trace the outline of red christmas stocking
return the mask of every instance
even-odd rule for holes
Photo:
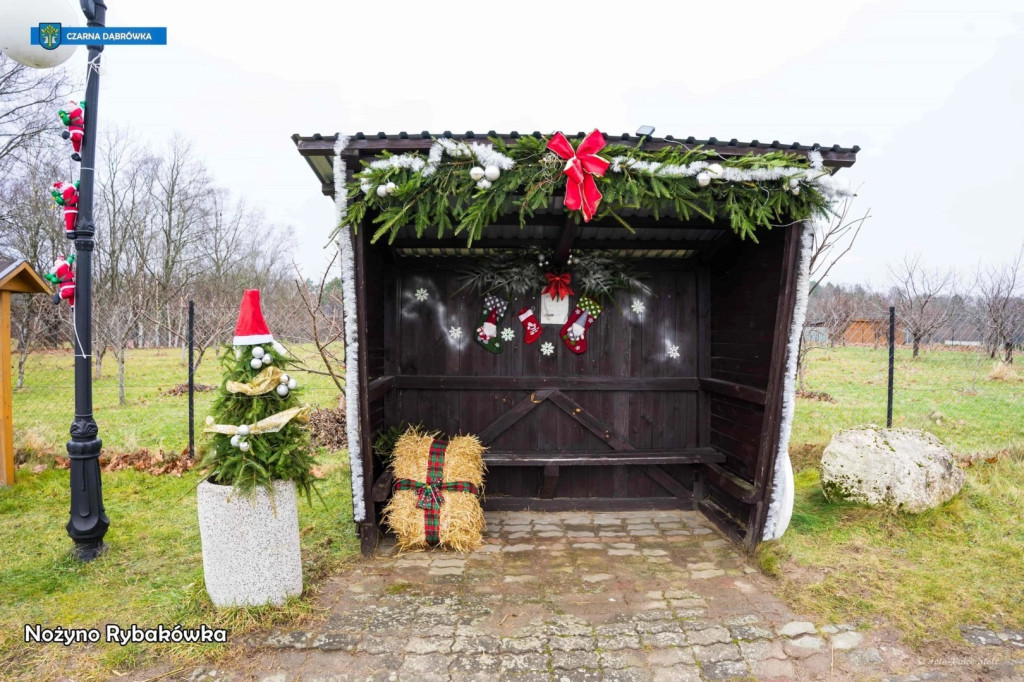
[[[498,354],[503,351],[500,341],[497,337],[497,323],[503,317],[507,307],[507,301],[489,293],[484,299],[484,306],[480,320],[476,329],[476,341],[487,350],[492,353]]]
[[[562,328],[560,335],[566,346],[574,353],[581,354],[586,351],[587,345],[586,332],[596,318],[600,315],[602,308],[596,301],[584,295],[578,302],[576,307],[566,323]]]
[[[525,344],[531,344],[540,337],[542,330],[541,326],[534,313],[532,308],[526,307],[521,310],[518,316],[523,325],[525,333]]]

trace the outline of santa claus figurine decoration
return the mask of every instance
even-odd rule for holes
[[[58,290],[53,296],[54,305],[58,305],[62,299],[67,300],[72,310],[75,305],[75,274],[73,269],[74,255],[70,254],[67,259],[57,258],[50,273],[45,274],[44,278],[56,286]]]
[[[59,115],[63,123],[67,128],[62,134],[63,139],[70,139],[73,150],[72,159],[76,161],[81,161],[80,153],[84,132],[85,102],[83,101],[77,103],[73,101],[69,101],[67,109],[63,109],[59,111]]]
[[[77,220],[79,192],[78,191],[78,181],[73,184],[64,182],[55,182],[51,190],[51,194],[56,204],[64,208],[65,228],[65,235],[70,239],[75,238],[75,225]]]

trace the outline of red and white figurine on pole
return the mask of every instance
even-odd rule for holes
[[[85,115],[85,102],[76,102],[70,99],[67,109],[63,109],[59,111],[59,115],[63,123],[67,128],[62,134],[63,139],[70,139],[73,150],[72,159],[76,161],[81,161],[80,152],[84,135]]]
[[[75,227],[77,219],[79,194],[78,189],[78,183],[73,184],[65,182],[55,182],[51,191],[54,200],[57,205],[63,207],[65,223],[65,233],[67,237],[73,239],[75,235]]]
[[[53,301],[56,306],[62,300],[67,300],[72,310],[75,305],[75,275],[73,267],[74,259],[74,253],[66,258],[57,258],[51,271],[43,277],[56,286],[58,290],[53,296]]]

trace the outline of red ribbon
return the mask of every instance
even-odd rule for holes
[[[564,273],[560,275],[555,275],[551,273],[546,273],[545,276],[549,285],[542,290],[542,294],[547,294],[556,300],[560,300],[574,293],[569,286],[571,279],[570,273]]]
[[[607,145],[602,134],[596,129],[585,137],[576,150],[561,132],[556,133],[548,142],[547,147],[567,162],[564,171],[568,180],[564,205],[570,210],[582,210],[584,222],[589,222],[594,216],[602,196],[596,185],[595,176],[603,176],[611,163],[595,154]]]

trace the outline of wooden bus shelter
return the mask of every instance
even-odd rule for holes
[[[354,496],[364,552],[372,551],[378,536],[379,512],[391,489],[382,460],[373,454],[373,435],[386,428],[414,422],[449,434],[476,433],[488,448],[485,510],[618,510],[692,508],[701,511],[737,542],[751,549],[762,539],[770,498],[784,421],[785,379],[797,298],[804,222],[795,221],[757,232],[757,242],[738,237],[725,221],[656,219],[651,210],[631,209],[624,213],[633,231],[610,219],[569,220],[559,201],[521,227],[515,216],[488,226],[470,247],[463,236],[424,234],[418,238],[412,226],[401,227],[394,239],[373,241],[372,213],[351,233],[355,283],[358,375],[349,377],[349,389],[357,395],[360,479]],[[550,357],[524,345],[516,311],[532,301],[511,301],[503,323],[517,331],[500,355],[483,352],[471,340],[453,341],[450,328],[458,324],[470,336],[480,312],[479,296],[460,289],[459,270],[491,250],[548,248],[561,263],[573,252],[600,250],[632,259],[646,272],[653,294],[645,297],[643,313],[633,311],[634,297],[621,291],[588,333],[589,347],[584,355],[567,352],[554,330],[545,328],[541,341],[552,341],[558,350]],[[336,197],[335,168],[344,167],[350,183],[365,162],[385,154],[428,153],[437,138],[482,143],[497,135],[357,134],[339,141],[339,136],[292,136],[298,150],[312,168],[324,195]],[[618,144],[641,144],[654,151],[668,144],[702,145],[726,160],[783,150],[802,157],[815,153],[829,172],[853,165],[858,148],[672,139],[642,140],[625,134],[613,140]],[[497,136],[511,145],[517,134]]]
[[[13,412],[12,399],[13,383],[11,359],[11,309],[10,305],[12,293],[51,293],[46,283],[25,260],[17,260],[13,261],[0,259],[0,412],[0,485],[14,485],[15,473],[13,430]]]

